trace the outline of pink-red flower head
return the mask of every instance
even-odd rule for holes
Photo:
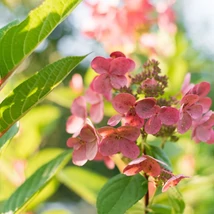
[[[91,67],[100,75],[95,77],[92,84],[93,90],[99,93],[104,95],[106,99],[110,100],[111,98],[111,91],[113,88],[118,89],[127,85],[127,79],[125,75],[125,74],[135,68],[135,64],[134,61],[123,56],[125,55],[119,52],[115,52],[110,55],[114,58],[108,58],[98,57],[94,58],[92,62],[91,63]]]
[[[169,126],[172,125],[176,124],[179,119],[179,114],[178,110],[172,107],[167,107],[165,106],[161,107],[157,105],[156,104],[156,100],[153,98],[145,98],[145,99],[138,101],[136,105],[136,112],[140,118],[147,119],[148,119],[145,125],[145,129],[146,133],[151,134],[156,134],[160,129],[162,124]]]
[[[142,171],[148,174],[148,175],[156,177],[160,175],[161,173],[161,169],[160,162],[162,165],[166,165],[166,164],[148,155],[143,155],[143,156],[130,162],[124,169],[123,172],[125,175],[130,176],[134,175]]]
[[[118,128],[108,127],[104,127],[99,129],[98,131],[99,133],[102,137],[102,139],[99,145],[99,149],[100,153],[104,156],[110,156],[120,152],[126,157],[133,159],[137,157],[139,155],[140,151],[138,147],[135,142],[139,136],[140,134],[140,129],[130,126],[123,126]]]

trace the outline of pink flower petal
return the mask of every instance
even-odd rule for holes
[[[201,97],[198,102],[198,104],[200,104],[201,105],[203,109],[203,113],[206,113],[210,108],[212,104],[212,99],[208,97]]]
[[[190,106],[187,110],[186,110],[190,116],[194,119],[197,119],[201,117],[202,115],[203,109],[201,105],[196,105],[198,104]]]
[[[191,116],[187,113],[185,113],[187,112],[183,113],[183,117],[178,121],[177,128],[178,132],[182,134],[189,130],[189,128],[190,128],[192,124],[192,120]]]
[[[211,137],[210,138],[206,143],[210,144],[214,144],[214,130],[212,130]]]
[[[104,127],[98,129],[99,134],[103,137],[105,137],[109,135],[116,134],[117,132],[117,130],[115,128],[108,126]]]
[[[172,107],[162,107],[159,113],[159,117],[162,123],[166,125],[172,125],[177,123],[179,119],[179,111],[176,109]]]
[[[85,120],[79,117],[77,117],[74,115],[73,115],[69,117],[66,123],[66,131],[71,134],[76,133],[78,134],[82,128],[84,124]]]
[[[142,167],[143,171],[148,174],[148,175],[153,176],[155,177],[160,175],[161,173],[161,168],[158,162],[154,159],[148,156],[147,155],[147,159],[143,162]]]
[[[85,96],[84,96],[87,102],[93,105],[94,104],[96,104],[102,101],[103,99],[102,95],[94,91],[93,90],[91,87],[89,87],[85,94]]]
[[[137,174],[142,171],[142,164],[141,163],[137,163],[139,164],[128,165],[124,168],[123,173],[128,176],[131,176]]]
[[[124,119],[124,122],[127,127],[127,125],[131,126],[134,126],[138,128],[142,128],[144,124],[144,119],[139,117],[136,113],[134,108],[133,108],[129,110]]]
[[[204,121],[206,121],[203,125],[210,128],[214,126],[214,114],[211,110],[210,114],[206,114],[207,120]]]
[[[146,122],[145,127],[145,132],[149,134],[156,134],[158,131],[159,133],[159,131],[161,127],[161,119],[160,121],[159,117],[155,116],[153,117],[152,117]]]
[[[110,77],[110,81],[113,88],[118,89],[119,89],[127,85],[127,78],[125,76],[121,75],[111,75]]]
[[[195,103],[199,100],[199,96],[195,94],[188,94],[186,95],[182,98],[182,99],[180,103],[181,105],[184,104],[186,105],[184,106],[190,106]]]
[[[81,146],[80,140],[81,141],[80,139],[71,137],[71,138],[68,139],[66,145],[69,147],[74,149],[75,150],[79,149]]]
[[[99,76],[95,77],[95,79],[93,81],[93,89],[97,92],[103,94],[106,98],[107,99],[109,100],[111,97],[111,91],[112,87],[110,83],[110,79],[108,74],[102,74]]]
[[[104,157],[104,162],[108,169],[114,169],[115,165],[114,161],[109,157],[107,156]]]
[[[93,160],[95,157],[98,151],[98,145],[96,141],[92,142],[87,142],[86,145],[86,158],[89,160]]]
[[[136,127],[130,126],[122,126],[117,129],[119,133],[120,137],[127,139],[131,141],[136,141],[137,139],[140,135],[140,129]]]
[[[119,143],[119,147],[121,152],[124,156],[129,158],[132,159],[137,158],[139,156],[140,152],[139,148],[138,147],[134,142],[130,142],[130,141],[124,138],[123,138],[121,139],[120,139]]]
[[[190,73],[187,73],[184,79],[184,81],[181,89],[182,93],[183,94],[185,94],[193,87],[191,86],[190,85],[191,74]]]
[[[84,97],[82,96],[81,96],[77,98],[73,101],[72,107],[71,105],[71,110],[72,114],[81,118],[84,119],[87,117],[86,105],[86,101]]]
[[[92,127],[91,127],[88,125],[84,126],[81,130],[80,134],[80,138],[85,142],[92,142],[96,140],[96,137],[95,132]]]
[[[120,57],[113,59],[111,62],[109,72],[110,74],[119,75],[123,75],[132,70],[135,68],[135,64],[133,60],[127,58],[121,57]]]
[[[106,137],[100,142],[99,147],[99,152],[104,156],[110,156],[115,154],[119,152],[120,150],[119,144],[119,140],[117,139],[116,139],[115,135],[110,135]]]
[[[195,134],[198,139],[203,142],[207,142],[210,138],[212,133],[212,130],[207,128],[202,125],[200,126],[198,126],[195,131]]]
[[[82,166],[87,162],[86,154],[86,150],[85,146],[81,146],[78,150],[74,150],[72,157],[72,160],[75,165]]]
[[[112,104],[115,110],[121,114],[123,114],[127,112],[128,112],[129,109],[133,106],[134,106],[136,99],[133,95],[126,93],[121,93],[117,95],[112,99]]]
[[[110,55],[110,57],[114,58],[121,57],[125,57],[125,56],[122,52],[118,51],[114,51],[116,52],[112,52]]]
[[[189,176],[179,175],[175,175],[177,176],[172,176],[164,185],[162,189],[162,193],[163,192],[167,191],[170,187],[175,186],[183,179],[185,178],[189,178]]]
[[[111,63],[112,59],[106,59],[102,57],[99,56],[99,57],[94,58],[91,63],[91,65],[92,69],[96,71],[96,72],[100,74],[107,73],[109,72],[110,66],[110,61]]]
[[[119,114],[112,116],[108,121],[108,123],[107,124],[111,126],[115,126],[121,121],[122,117],[120,114]]]
[[[128,176],[134,175],[140,172],[141,171],[143,171],[149,175],[154,176],[159,176],[161,172],[161,167],[158,162],[159,161],[155,159],[150,156],[146,155],[143,155],[143,156],[132,161],[124,168],[123,173],[127,175]]]
[[[104,114],[104,105],[102,100],[101,102],[100,102],[96,104],[91,105],[90,111],[90,115],[91,119],[94,123],[98,123],[102,121]]]
[[[200,83],[195,85],[194,89],[193,89],[196,93],[198,95],[201,97],[204,97],[209,93],[210,89],[210,83],[206,82],[202,82]]]
[[[155,100],[150,98],[147,98],[142,100],[138,102],[137,102],[136,106],[135,110],[136,108],[136,114],[137,112],[138,116],[144,119],[147,119],[153,116],[156,112],[155,104],[156,104]]]

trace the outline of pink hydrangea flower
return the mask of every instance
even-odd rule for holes
[[[103,94],[106,99],[110,100],[112,95],[111,96],[111,92],[112,88],[119,89],[127,84],[127,79],[125,75],[128,72],[134,69],[135,65],[134,61],[130,59],[125,57],[122,53],[116,52],[115,54],[113,53],[110,55],[114,58],[109,58],[97,57],[93,59],[91,63],[91,67],[100,75],[95,77],[92,84],[93,90],[101,94]]]
[[[75,134],[72,136],[77,136],[84,125],[86,121],[87,114],[86,105],[86,101],[84,97],[82,96],[81,96],[77,98],[73,101],[71,108],[71,112],[72,114],[68,119],[66,125],[66,131],[71,134]]]
[[[140,128],[142,127],[144,123],[144,119],[140,118],[136,113],[135,109],[136,99],[133,95],[126,93],[121,93],[119,94],[113,98],[112,103],[113,106],[115,110],[119,113],[121,114],[117,115],[116,115],[110,118],[108,122],[108,125],[114,126],[118,124],[123,117],[123,124],[126,125],[136,126],[136,127]]]
[[[82,128],[78,137],[72,137],[67,140],[67,146],[72,148],[74,149],[73,153],[72,160],[74,164],[80,166],[84,165],[87,161],[88,160],[92,160],[95,158],[98,151],[98,148],[99,138],[97,134],[95,129],[92,124],[88,119],[87,122],[83,128]]]
[[[185,178],[189,178],[189,176],[186,176],[181,174],[179,175],[175,175],[173,176],[168,180],[167,181],[162,188],[162,192],[163,192],[167,191],[170,187],[175,186],[183,179]]]
[[[180,117],[177,128],[179,133],[184,133],[189,130],[193,122],[194,121],[200,119],[204,113],[206,113],[209,109],[212,103],[212,100],[208,97],[206,97],[210,90],[210,84],[206,82],[202,82],[194,86],[190,86],[189,83],[190,75],[187,75],[185,81],[186,82],[183,86],[182,89],[182,93],[186,93],[182,99],[180,103],[181,104],[180,113]]]
[[[104,113],[104,109],[103,96],[100,94],[96,92],[90,87],[89,88],[86,92],[84,98],[85,96],[86,101],[91,104],[90,111],[90,116],[91,120],[95,123],[99,123],[103,119]]]
[[[142,171],[143,171],[149,175],[152,176],[156,177],[160,175],[161,173],[161,168],[160,164],[165,165],[166,165],[165,163],[154,158],[148,155],[142,155],[141,157],[136,159],[132,161],[124,168],[123,173],[128,176],[131,176],[137,174]]]
[[[102,139],[99,145],[99,152],[104,156],[110,156],[120,152],[126,157],[133,159],[137,157],[139,155],[140,151],[138,147],[135,142],[139,136],[140,134],[140,129],[130,126],[124,126],[117,128],[109,127],[105,127],[98,129],[99,133],[102,137]]]
[[[208,142],[206,143],[210,144],[214,143],[214,137],[213,139],[214,133],[213,127],[214,125],[214,113],[212,111],[208,111],[200,120],[194,122],[193,125],[192,139],[198,143],[199,142]]]
[[[172,125],[176,124],[179,119],[179,111],[176,109],[172,107],[165,107],[167,106],[160,107],[157,105],[156,104],[156,100],[153,98],[145,98],[145,99],[138,101],[136,105],[136,112],[138,116],[144,119],[148,119],[147,120],[145,124],[145,131],[149,134],[156,134],[160,129],[162,124],[169,126]]]

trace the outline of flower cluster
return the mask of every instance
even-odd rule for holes
[[[170,52],[170,43],[169,35],[174,35],[176,31],[175,16],[172,6],[174,4],[174,0],[164,1],[159,1],[155,4],[151,4],[151,1],[147,0],[135,0],[134,5],[132,0],[123,0],[121,5],[121,1],[115,0],[113,4],[111,2],[98,0],[93,3],[86,0],[87,5],[91,14],[87,21],[87,25],[82,27],[84,34],[101,42],[106,50],[111,51],[112,49],[122,48],[127,52],[132,53],[136,46],[136,45],[144,51],[149,53],[167,56]],[[161,47],[163,41],[167,41],[167,47]],[[159,29],[159,31],[155,33],[154,29]]]
[[[164,183],[163,191],[165,191],[171,186],[177,185],[180,180],[187,177],[183,175],[174,175],[167,170],[166,164],[148,155],[143,147],[147,144],[146,139],[149,134],[159,137],[176,141],[179,138],[176,136],[177,132],[181,134],[192,128],[192,138],[197,142],[203,141],[209,143],[214,143],[213,138],[214,114],[209,109],[211,105],[211,99],[206,97],[210,89],[210,83],[204,82],[194,85],[189,83],[190,79],[190,75],[188,73],[181,90],[182,97],[180,101],[175,97],[164,98],[164,91],[167,86],[167,77],[161,74],[157,61],[151,60],[144,64],[142,73],[134,73],[135,64],[133,60],[128,58],[122,53],[117,51],[112,53],[109,58],[97,57],[91,62],[91,66],[98,75],[95,77],[84,95],[75,99],[71,107],[71,111],[72,115],[68,118],[67,125],[67,132],[74,135],[67,142],[67,146],[73,148],[73,163],[80,166],[84,165],[89,160],[103,160],[109,169],[114,167],[114,163],[112,157],[116,154],[120,152],[122,160],[127,164],[123,171],[125,175],[133,175],[142,171],[148,175]],[[95,128],[91,121],[95,123],[100,123],[104,115],[104,99],[111,103],[117,114],[113,115],[108,121],[108,126]],[[90,116],[91,120],[87,117],[87,103],[90,104]],[[133,159],[128,165],[128,159]]]

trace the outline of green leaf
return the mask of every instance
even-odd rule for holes
[[[71,151],[66,151],[61,154],[54,159],[49,162],[41,167],[18,188],[4,204],[3,213],[12,213],[17,212],[24,208],[33,198],[33,197],[41,191],[45,186],[54,176],[58,170],[66,164],[69,160],[71,155]]]
[[[65,185],[82,197],[86,201],[91,204],[95,204],[98,193],[102,187],[107,181],[107,178],[88,170],[83,169],[85,168],[75,167],[67,167],[61,171],[57,176],[58,180]]]
[[[128,176],[121,174],[119,174],[108,181],[101,190],[98,196],[97,201],[97,206],[98,214],[123,214],[147,193],[148,185],[147,181],[144,177],[139,174],[138,174],[134,176]]]
[[[162,161],[167,164],[167,168],[165,165],[164,167],[171,171],[172,171],[171,163],[168,157],[164,151],[164,150],[158,147],[151,145],[148,146],[150,147],[146,147],[146,153],[151,156],[157,159]]]
[[[185,208],[185,204],[183,198],[181,194],[176,187],[173,187],[169,188],[167,192],[168,194],[168,199],[170,204],[172,208],[172,213],[175,214],[179,214],[177,213],[181,214],[183,213]]]
[[[70,13],[82,0],[45,0],[41,6],[30,12],[29,16],[22,22],[6,31],[6,32],[0,41],[0,86],[4,83],[9,76],[13,73],[15,69],[41,42],[54,30],[56,26],[66,18]]]
[[[86,56],[82,56],[80,57],[70,57],[64,58],[54,63],[47,66],[27,80],[25,81],[16,88],[14,90],[8,97],[4,99],[0,105],[0,136],[25,114],[34,106],[37,104],[66,77],[74,67],[76,67]]]
[[[1,138],[0,136],[0,153],[1,151],[4,145],[5,147],[6,143],[16,135],[19,129],[19,123],[14,124]]]
[[[166,205],[158,204],[154,204],[148,208],[152,209],[153,210],[149,213],[154,214],[171,214],[172,212],[172,211],[171,207],[170,207]]]
[[[139,201],[139,202],[135,204],[129,209],[124,213],[126,214],[141,214],[145,212],[144,205],[143,207],[142,202]]]
[[[15,20],[11,22],[2,28],[0,30],[0,39],[3,37],[6,32],[7,31],[12,27],[15,25],[16,25],[20,22],[17,20]]]

